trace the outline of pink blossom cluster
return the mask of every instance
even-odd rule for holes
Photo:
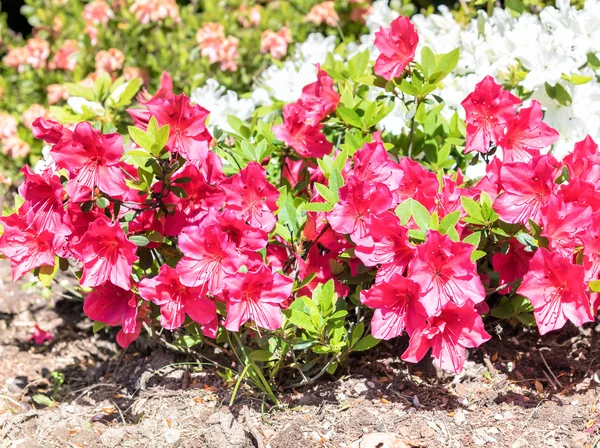
[[[253,6],[249,8],[247,4],[242,4],[239,9],[238,14],[238,21],[244,28],[257,27],[260,25],[261,19],[261,7],[257,5]]]
[[[339,17],[335,9],[335,1],[324,1],[326,2],[319,3],[313,6],[305,18],[306,21],[314,23],[317,25],[325,24],[332,27],[337,27],[339,23]]]
[[[223,24],[213,22],[207,22],[197,31],[196,38],[202,56],[207,58],[211,64],[220,63],[220,69],[227,71],[237,71],[237,61],[239,57],[238,49],[239,41],[235,36],[225,36]]]
[[[3,62],[6,66],[17,69],[19,72],[23,72],[27,66],[29,66],[36,70],[45,68],[50,54],[50,47],[47,41],[39,37],[34,37],[26,41],[26,46],[20,47],[16,47],[10,48],[3,60]]]
[[[229,178],[223,173],[221,159],[210,150],[212,137],[204,124],[209,112],[197,104],[193,106],[186,95],[174,95],[166,82],[160,94],[145,103],[143,108],[129,111],[138,127],[144,129],[152,115],[161,126],[171,125],[166,148],[171,154],[173,163],[182,163],[169,177],[170,185],[179,185],[187,193],[179,197],[165,187],[165,179],[152,184],[153,195],[140,195],[126,185],[128,181],[139,181],[137,170],[123,161],[123,138],[118,134],[103,134],[84,121],[70,131],[58,123],[40,118],[33,125],[34,135],[52,146],[50,156],[55,163],[39,175],[26,167],[22,170],[25,180],[18,190],[25,202],[16,213],[0,219],[4,229],[0,242],[0,250],[11,262],[14,280],[35,268],[55,265],[55,255],[74,260],[82,266],[81,285],[94,288],[84,301],[84,310],[90,318],[108,325],[122,325],[117,341],[125,347],[138,336],[144,320],[150,320],[149,303],[160,306],[160,324],[169,330],[182,326],[186,315],[201,325],[205,334],[214,338],[219,324],[215,302],[224,302],[228,312],[222,326],[235,332],[249,319],[265,329],[277,329],[282,323],[281,308],[286,306],[292,292],[293,279],[277,272],[263,261],[259,251],[266,248],[276,221],[278,190],[266,180],[265,168],[253,162]],[[133,266],[139,257],[138,247],[127,236],[156,231],[167,241],[176,241],[182,256],[176,266],[163,265],[155,277],[136,276]],[[105,211],[97,205],[87,208],[81,205],[102,196],[111,200]],[[136,217],[127,223],[128,234],[124,230],[123,217],[128,210],[138,210]],[[153,210],[150,205],[159,199],[169,213]],[[61,181],[59,171],[68,175],[64,185]]]
[[[18,127],[18,122],[13,116],[0,112],[0,143],[2,154],[14,159],[22,158],[28,155],[30,151],[29,145],[20,138],[17,133]],[[4,184],[4,180],[2,177],[2,181]]]
[[[280,59],[287,54],[288,46],[292,40],[292,35],[291,31],[288,27],[284,26],[277,32],[270,30],[265,30],[261,36],[261,45],[260,49],[261,53],[270,53],[273,58]]]
[[[77,63],[78,48],[78,44],[76,40],[65,40],[60,48],[55,52],[49,66],[50,69],[58,69],[68,71],[74,71]]]
[[[467,141],[465,151],[476,151],[486,154],[494,144],[502,148],[503,162],[497,158],[487,165],[487,174],[476,187],[494,199],[493,208],[503,222],[517,224],[533,231],[535,225],[541,229],[540,235],[547,243],[533,253],[525,251],[524,245],[511,238],[506,252],[495,254],[492,260],[494,269],[499,272],[501,284],[509,289],[513,283],[523,280],[516,292],[532,301],[536,321],[541,334],[560,328],[569,320],[579,325],[592,321],[600,305],[597,294],[589,292],[586,284],[600,277],[599,237],[600,199],[598,193],[600,186],[598,145],[589,137],[575,145],[574,151],[560,163],[550,154],[541,155],[541,151],[558,139],[558,133],[542,121],[542,112],[539,103],[533,99],[529,107],[522,107],[519,99],[487,77],[477,85],[474,91],[463,102],[467,118]]]
[[[171,18],[176,23],[180,23],[181,19],[179,15],[179,10],[178,6],[174,0],[134,0],[133,4],[130,6],[129,11],[134,14],[139,22],[143,24],[147,24],[153,22],[158,22],[167,18]]]
[[[101,28],[106,27],[110,19],[114,18],[114,13],[109,4],[103,0],[94,0],[84,6],[83,17],[85,21],[85,30],[90,39],[92,45],[97,45],[98,41],[98,35]]]
[[[318,69],[317,81],[306,86],[302,90],[301,98],[294,103],[286,104],[283,108],[283,124],[273,126],[273,131],[276,137],[292,148],[299,156],[307,158],[320,158],[332,152],[333,144],[328,141],[322,130],[323,126],[322,121],[337,108],[340,98],[339,94],[333,89],[333,79],[323,70]]]
[[[118,70],[122,69],[125,60],[125,56],[123,52],[115,48],[111,48],[107,50],[101,50],[96,53],[95,58],[96,72],[97,74],[106,73],[110,74]]]

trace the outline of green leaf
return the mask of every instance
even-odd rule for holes
[[[380,340],[375,338],[371,335],[369,334],[363,338],[357,343],[353,346],[352,350],[355,351],[363,351],[368,350],[376,346],[380,341]]]
[[[129,126],[128,128],[129,134],[134,142],[140,147],[148,151],[150,151],[154,142],[152,138],[145,132],[141,129],[134,126]]]
[[[338,365],[338,363],[337,362],[333,362],[326,369],[328,373],[333,375],[337,369]]]
[[[339,116],[344,122],[360,129],[362,129],[363,125],[362,120],[354,110],[348,108],[342,107],[338,107],[336,111]]]
[[[427,78],[433,73],[437,66],[436,57],[432,50],[426,46],[422,48],[421,57],[421,66],[423,70],[423,75]]]
[[[586,76],[578,74],[573,74],[567,75],[563,74],[561,78],[575,85],[580,85],[585,84],[592,80],[594,78],[591,76]]]
[[[353,346],[359,342],[362,337],[364,333],[365,327],[363,322],[359,322],[353,329],[350,336],[350,346]]]
[[[471,255],[471,261],[474,262],[482,258],[487,255],[486,252],[478,250],[475,250]]]
[[[148,238],[144,236],[140,235],[134,235],[129,237],[129,240],[138,246],[141,247],[147,246],[150,242]]]
[[[461,195],[461,200],[462,206],[465,211],[468,215],[470,217],[477,221],[484,223],[485,221],[481,209],[481,205],[477,202],[470,198]]]
[[[331,191],[335,194],[337,203],[339,200],[339,190],[344,184],[344,180],[342,175],[339,169],[333,168],[331,172],[329,179],[329,187]]]
[[[66,83],[62,86],[64,86],[71,97],[82,97],[89,101],[95,101],[93,90],[78,84],[72,83]]]
[[[589,289],[593,292],[600,292],[600,280],[593,280],[595,281],[590,281],[588,287],[589,285]]]
[[[96,199],[96,206],[97,206],[102,209],[107,208],[110,203],[108,199],[104,197],[98,197],[100,198]]]
[[[315,334],[317,332],[316,328],[310,318],[310,316],[301,311],[295,309],[289,308],[286,312],[289,321],[293,324],[307,331],[307,332]]]
[[[313,212],[328,212],[332,210],[333,210],[334,205],[330,203],[312,202],[303,203],[300,207],[301,210]]]
[[[570,94],[565,87],[558,83],[554,86],[552,86],[547,83],[545,83],[546,92],[550,98],[554,99],[560,104],[567,107],[571,105],[572,99]]]
[[[45,395],[37,394],[32,397],[32,398],[37,404],[48,407],[52,407],[56,406],[56,405],[55,401]]]
[[[329,188],[322,184],[315,182],[315,187],[320,195],[328,202],[334,205],[338,202],[338,198],[336,194],[329,189]]]
[[[58,270],[59,264],[55,262],[55,266],[44,265],[39,268],[38,277],[43,286],[47,287],[47,288],[51,286],[52,281]]]
[[[265,350],[255,350],[250,353],[249,354],[249,358],[255,361],[265,362],[270,360],[272,358],[272,354],[269,352]]]
[[[523,13],[524,12],[526,8],[522,0],[506,0],[505,4],[506,8],[507,8],[515,12],[519,15]]]
[[[422,204],[415,200],[411,200],[411,212],[412,216],[416,223],[423,231],[427,231],[429,229],[429,225],[431,217],[428,211]]]
[[[439,228],[440,233],[447,234],[449,229],[454,229],[458,222],[460,218],[461,212],[457,210],[445,216],[440,223]]]
[[[227,115],[227,121],[231,128],[233,129],[235,133],[240,134],[241,134],[240,130],[244,126],[244,122],[241,119],[234,115]]]
[[[463,242],[469,244],[473,245],[476,249],[479,246],[481,238],[481,232],[475,232],[463,239]]]
[[[102,322],[96,321],[94,321],[93,324],[93,333],[96,333],[106,327],[106,324]]]

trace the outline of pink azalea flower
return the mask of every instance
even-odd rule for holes
[[[568,169],[570,180],[577,180],[589,182],[597,186],[600,182],[600,152],[598,152],[598,146],[588,134],[585,139],[575,144],[573,152],[565,157],[563,161]]]
[[[170,17],[175,23],[180,23],[181,19],[179,13],[179,9],[175,0],[134,0],[132,5],[130,6],[129,11],[134,14],[137,20],[142,24],[147,24],[151,22],[157,22]]]
[[[25,217],[17,214],[13,214],[8,216],[0,218],[0,222],[4,229],[3,233],[0,237],[0,252],[10,260],[12,271],[12,278],[15,282],[27,273],[41,266],[55,266],[54,245],[54,236],[51,232],[46,230],[40,232],[35,226],[28,223]]]
[[[226,279],[227,287],[226,303],[227,307],[227,317],[223,327],[230,331],[238,331],[243,324],[250,320],[254,322],[261,328],[272,330],[280,328],[283,320],[281,309],[292,293],[293,280],[278,273],[274,273],[262,263],[258,269],[250,270],[246,273],[238,273]]]
[[[186,314],[193,320],[205,326],[216,318],[216,305],[204,295],[204,287],[188,287],[182,284],[178,272],[174,269],[165,264],[161,268],[158,276],[144,279],[139,283],[139,293],[141,297],[160,306],[161,314],[161,327],[172,330],[183,326]]]
[[[457,373],[461,372],[466,358],[466,348],[475,348],[492,338],[484,329],[484,325],[480,315],[475,310],[471,302],[466,302],[462,307],[450,302],[444,306],[439,315],[429,317],[420,324],[410,335],[409,347],[402,356],[403,361],[416,363],[420,361],[431,348],[434,364],[440,368]]]
[[[255,162],[251,162],[243,169],[236,174],[223,181],[221,185],[226,194],[227,207],[237,212],[251,226],[264,231],[269,232],[275,227],[276,219],[273,212],[278,208],[276,203],[279,196],[279,191],[267,181],[265,169]]]
[[[55,144],[59,142],[65,133],[65,129],[62,124],[51,120],[47,120],[41,117],[32,122],[32,132],[36,139],[40,139],[50,144]],[[67,130],[70,137],[70,131]]]
[[[136,296],[128,289],[123,289],[110,283],[98,285],[98,287],[84,298],[84,313],[92,320],[100,322],[110,326],[122,326],[122,332],[133,335],[136,331],[136,324],[138,313],[138,301]]]
[[[429,231],[423,244],[417,246],[415,256],[409,263],[408,277],[421,286],[421,301],[430,316],[437,315],[449,302],[453,302],[460,306],[470,302],[477,304],[485,300],[485,289],[477,272],[476,265],[470,258],[474,248],[471,244],[452,241],[447,235],[443,235],[436,231]]]
[[[320,284],[324,284],[333,278],[334,282],[334,289],[339,297],[347,297],[350,291],[349,287],[343,284],[335,278],[331,266],[336,263],[337,256],[334,252],[326,253],[322,253],[316,245],[310,251],[305,260],[298,256],[298,279],[302,281],[312,274],[316,274],[312,280],[304,285],[301,289],[296,292],[296,296],[300,297],[304,295],[311,296],[315,288]],[[287,261],[287,253],[285,258]]]
[[[481,82],[477,84],[474,91],[461,103],[466,112],[467,134],[465,152],[477,151],[483,153],[487,153],[491,143],[496,145],[502,137],[508,121],[514,119],[517,107],[521,104],[521,100],[495,82],[494,77],[486,76]]]
[[[393,192],[400,187],[401,180],[404,173],[399,164],[389,158],[389,154],[384,147],[382,142],[378,141],[365,144],[363,148],[359,150],[354,154],[353,159],[354,164],[353,175],[362,181],[373,183],[383,183]]]
[[[400,203],[409,198],[416,200],[432,212],[436,205],[436,199],[439,188],[439,183],[436,174],[426,169],[419,163],[408,158],[404,158],[399,162],[399,166],[402,172],[402,176],[398,179],[399,185],[397,189],[393,191],[395,202]]]
[[[585,271],[583,266],[572,264],[570,260],[555,252],[551,252],[541,247],[536,252],[529,265],[529,270],[517,292],[530,300],[534,309],[534,314],[540,335],[563,327],[568,320],[580,326],[585,323],[593,321],[590,309],[590,302],[586,292],[584,277]]]
[[[492,255],[492,265],[495,272],[499,273],[500,281],[500,285],[507,285],[522,278],[525,273],[529,271],[529,262],[533,256],[533,252],[527,252],[522,244],[518,242],[515,238],[511,238],[508,242],[508,250],[505,254],[500,252]],[[508,287],[500,291],[501,295],[510,292]]]
[[[500,179],[504,192],[495,201],[493,207],[503,221],[510,223],[520,223],[528,225],[529,219],[539,223],[541,219],[541,210],[550,202],[551,196],[555,192],[557,187],[554,181],[558,175],[560,165],[552,155],[546,155],[532,158],[527,164],[519,162],[503,165],[500,171]]]
[[[293,149],[299,156],[307,158],[320,158],[332,152],[333,144],[327,140],[326,136],[322,132],[323,124],[306,124],[304,111],[299,103],[293,103],[283,106],[283,114],[284,124],[274,125],[272,129],[277,139],[281,140]]]
[[[166,145],[169,151],[178,153],[187,160],[194,161],[203,161],[207,156],[212,137],[206,126],[206,120],[210,112],[199,105],[192,105],[189,98],[184,94],[163,98],[154,98],[145,104],[147,111],[139,109],[127,109],[134,120],[137,127],[145,130],[151,116],[155,117],[160,127],[170,125],[170,134]]]
[[[357,242],[371,235],[370,234],[371,218],[380,216],[385,212],[389,210],[392,204],[392,196],[388,188],[383,184],[370,184],[353,177],[349,179],[348,183],[339,190],[340,201],[335,205],[333,210],[326,216],[332,228],[337,232],[350,235],[353,241]]]
[[[396,273],[389,278],[360,293],[361,302],[370,308],[375,309],[371,323],[371,334],[378,339],[388,340],[401,335],[406,327],[409,333],[413,332],[426,317],[426,312],[419,300],[420,294],[420,289],[418,284]]]
[[[203,286],[204,295],[207,291],[214,295],[221,291],[225,277],[235,274],[242,264],[243,259],[238,252],[234,244],[218,226],[190,226],[182,230],[178,241],[180,249],[185,256],[178,262],[177,269],[181,278],[181,283],[189,287]]]
[[[333,88],[334,81],[325,70],[319,69],[317,75],[317,81],[307,85],[302,90],[301,98],[298,103],[302,111],[304,121],[315,124],[321,121],[335,110],[340,100],[340,96]]]
[[[559,137],[558,132],[542,121],[543,115],[540,103],[536,100],[532,100],[530,107],[521,109],[518,114],[506,122],[506,133],[499,138],[498,144],[503,150],[503,163],[520,162],[527,162],[534,156],[539,156],[541,150],[553,144]]]
[[[42,330],[36,321],[34,324],[34,331],[29,341],[33,341],[37,345],[41,345],[48,341],[51,341],[53,338],[53,334],[49,331]]]
[[[131,282],[132,267],[137,258],[136,253],[137,247],[134,243],[128,240],[118,222],[113,223],[103,217],[99,217],[89,225],[88,229],[76,243],[71,245],[71,249],[83,264],[83,274],[80,280],[81,286],[98,286],[109,282],[126,290],[130,290]]]
[[[399,77],[404,71],[408,64],[413,61],[419,40],[418,34],[408,17],[400,16],[390,23],[390,27],[385,28],[381,27],[375,34],[375,45],[380,52],[376,60],[374,69],[375,74],[389,80]]]
[[[379,218],[375,217],[370,220],[369,237],[362,240],[358,243],[355,249],[355,255],[363,262],[365,266],[379,266],[377,273],[376,282],[390,281],[392,277],[397,274],[402,275],[406,269],[409,262],[414,256],[415,248],[408,244],[407,229],[401,225],[398,217],[390,212],[383,215]]]
[[[82,122],[77,125],[73,133],[63,134],[63,138],[52,147],[51,155],[58,167],[66,169],[70,174],[70,179],[67,185],[67,192],[73,201],[84,201],[89,200],[93,189],[97,187],[103,192],[115,197],[124,194],[128,189],[125,183],[124,175],[120,167],[120,162],[123,152],[123,141],[122,136],[116,133],[108,134],[103,134],[93,129],[90,123]]]
[[[24,205],[27,210],[25,214],[28,223],[30,223],[40,232],[47,230],[56,235],[68,235],[72,232],[67,214],[63,204],[66,194],[58,176],[52,174],[47,171],[40,174],[33,173],[27,165],[20,171],[24,174],[25,180],[19,187],[19,194],[26,201]]]
[[[581,239],[587,228],[592,222],[592,210],[589,206],[572,202],[566,202],[556,195],[552,195],[548,205],[542,211],[542,225],[543,229],[541,235],[549,239],[549,243],[548,248],[560,254],[566,258],[572,256],[575,248],[581,245]]]

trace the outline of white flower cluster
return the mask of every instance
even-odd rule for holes
[[[190,98],[192,102],[196,103],[209,110],[210,114],[207,121],[208,128],[213,134],[216,127],[226,132],[234,132],[228,123],[227,116],[232,114],[244,121],[250,117],[256,106],[254,102],[248,98],[239,98],[236,92],[229,90],[222,86],[215,80],[211,78],[206,81],[205,86],[198,88],[191,93]]]

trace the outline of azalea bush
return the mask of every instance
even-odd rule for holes
[[[598,214],[598,146],[590,135],[579,140],[561,160],[560,133],[545,120],[543,105],[526,89],[498,83],[492,76],[483,76],[461,100],[458,111],[444,97],[444,88],[463,64],[459,47],[440,53],[422,43],[421,34],[407,16],[398,16],[372,34],[374,48],[338,47],[310,69],[311,82],[299,87],[296,99],[282,101],[268,84],[258,82],[254,94],[264,102],[242,114],[230,113],[220,98],[231,96],[218,86],[193,92],[192,99],[178,91],[166,72],[156,93],[140,92],[135,106],[127,108],[141,85],[99,76],[92,88],[79,88],[81,112],[59,109],[62,123],[41,117],[32,123],[33,135],[47,145],[44,157],[33,169],[25,166],[15,210],[3,218],[0,251],[11,261],[14,281],[31,272],[47,287],[59,270],[73,272],[85,294],[83,308],[97,330],[118,326],[117,342],[125,348],[142,336],[184,353],[206,344],[224,348],[239,360],[238,381],[248,378],[275,401],[273,386],[300,387],[336,370],[351,354],[372,348],[381,340],[406,337],[405,362],[420,362],[429,352],[438,368],[461,372],[468,350],[491,339],[483,319],[500,319],[513,327],[536,326],[541,334],[560,329],[569,321],[579,326],[596,319],[600,273]],[[303,51],[264,77],[304,71]],[[399,106],[407,112],[399,132],[391,132]]]

